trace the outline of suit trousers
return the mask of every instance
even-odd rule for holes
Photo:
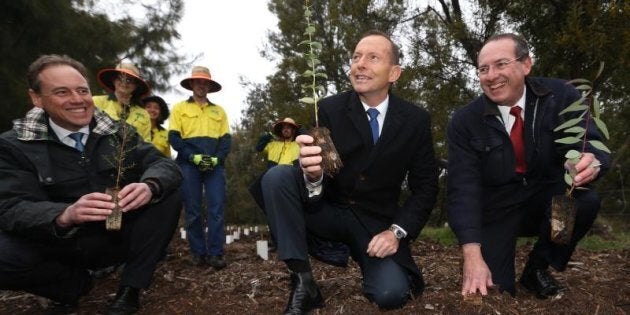
[[[551,197],[550,190],[543,189],[522,204],[510,209],[505,209],[504,215],[499,219],[483,223],[481,248],[483,257],[492,274],[493,282],[502,291],[507,291],[515,296],[515,259],[516,241],[519,236],[538,236],[537,240],[529,254],[529,262],[534,264],[537,268],[545,269],[550,266],[559,271],[563,271],[571,257],[577,244],[586,234],[594,222],[600,207],[600,201],[597,193],[592,190],[574,191],[578,206],[572,239],[568,245],[559,245],[552,242],[550,234],[550,215]]]
[[[95,269],[122,263],[125,264],[119,285],[137,288],[148,288],[157,265],[172,237],[181,211],[181,194],[176,190],[160,202],[124,214],[121,231],[105,231],[104,222],[98,222],[83,224],[75,236],[67,239],[58,239],[47,241],[30,239],[25,237],[0,232],[0,289],[21,290],[64,303],[73,303],[90,288],[92,280],[88,269]]]
[[[262,188],[269,226],[277,243],[278,258],[282,260],[295,259],[308,261],[307,233],[311,233],[321,239],[342,242],[349,246],[353,259],[360,265],[363,278],[363,292],[367,298],[382,308],[390,309],[402,307],[410,297],[411,277],[406,269],[394,261],[391,256],[384,258],[369,257],[366,252],[368,244],[373,237],[364,226],[351,208],[332,204],[323,199],[312,203],[308,202],[303,178],[298,168],[292,166],[280,165],[268,170],[262,180]]]

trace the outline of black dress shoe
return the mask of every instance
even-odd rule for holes
[[[316,308],[320,308],[324,307],[324,302],[319,288],[314,280],[311,272],[292,273],[291,274],[291,294],[286,308],[284,312],[285,315],[297,315],[306,314],[310,311]]]
[[[125,315],[136,314],[140,308],[139,297],[139,289],[125,286],[123,286],[117,291],[116,297],[114,301],[110,306],[108,313],[108,315]]]
[[[535,293],[538,298],[544,299],[548,297],[553,296],[560,292],[562,288],[553,276],[549,273],[547,269],[541,269],[525,268],[522,275],[520,279],[520,283],[527,289],[532,292]]]
[[[227,264],[222,255],[218,255],[220,256],[209,256],[207,259],[207,263],[214,268],[218,270],[225,268],[227,265]]]

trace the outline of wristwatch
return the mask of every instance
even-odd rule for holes
[[[393,232],[395,237],[399,240],[405,237],[407,233],[401,228],[398,225],[392,224],[389,228],[388,230]]]

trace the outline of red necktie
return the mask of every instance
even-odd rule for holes
[[[523,120],[521,117],[521,107],[515,105],[511,107],[510,112],[511,115],[515,116],[515,121],[512,127],[510,135],[511,140],[516,160],[516,164],[515,171],[521,174],[525,173],[526,169],[525,151],[524,147],[523,136]]]

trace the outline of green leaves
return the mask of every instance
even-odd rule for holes
[[[307,25],[303,34],[308,38],[304,40],[299,44],[307,46],[304,55],[307,64],[309,68],[302,73],[302,77],[309,78],[311,82],[302,86],[303,92],[310,96],[300,98],[299,101],[306,104],[314,106],[315,118],[315,123],[318,127],[317,109],[318,111],[317,102],[321,95],[324,95],[325,91],[324,86],[316,84],[318,78],[324,79],[328,78],[326,74],[319,71],[321,63],[318,56],[323,47],[323,45],[319,42],[312,39],[317,29],[311,23],[311,17],[313,13],[309,8],[309,4],[308,0],[305,0],[304,11],[304,16]]]
[[[569,113],[581,112],[578,117],[569,119],[554,129],[555,132],[562,131],[568,134],[574,134],[554,140],[559,144],[571,145],[582,142],[582,153],[585,149],[588,142],[595,149],[610,153],[612,153],[605,144],[598,140],[586,140],[586,129],[596,127],[605,139],[609,139],[609,133],[606,125],[600,117],[601,113],[600,103],[596,95],[593,91],[593,85],[591,81],[584,79],[575,79],[568,82],[577,86],[576,89],[582,93],[581,98],[571,104],[559,113],[560,116]],[[571,186],[569,193],[575,188],[573,178],[578,174],[574,167],[579,161],[583,154],[576,150],[570,150],[565,154],[567,171],[565,172],[564,179],[567,185]],[[596,78],[600,75],[603,70],[603,63],[601,63]]]

